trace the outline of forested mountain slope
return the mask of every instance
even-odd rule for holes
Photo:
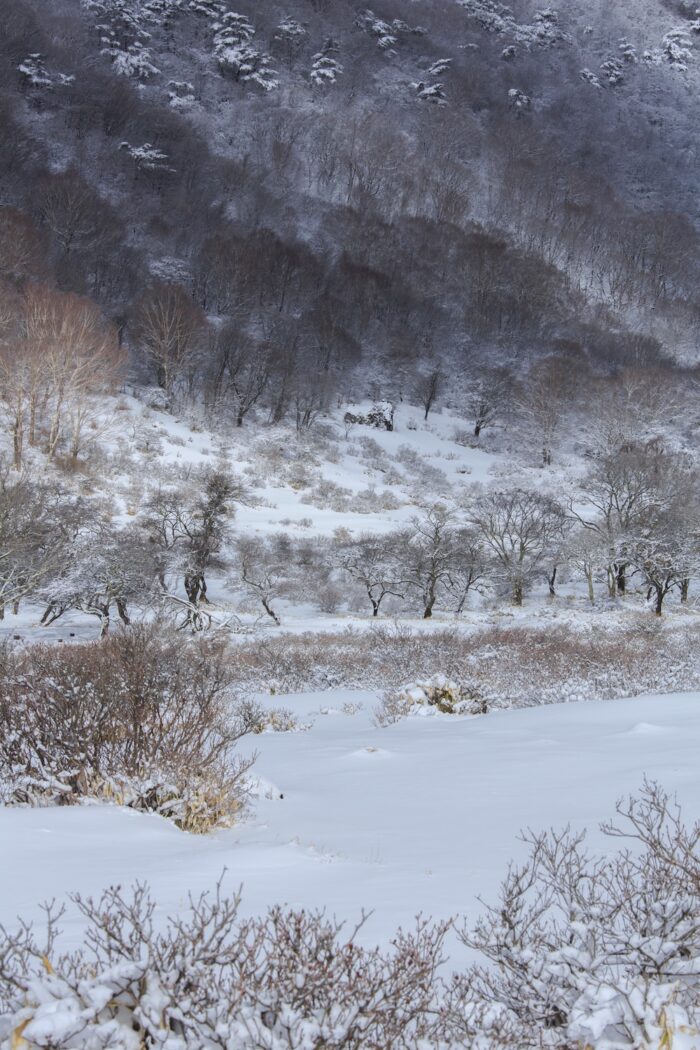
[[[538,359],[563,358],[580,379],[631,366],[667,370],[672,359],[694,368],[698,324],[696,199],[694,194],[696,92],[700,67],[700,22],[692,4],[642,0],[614,5],[562,3],[556,11],[521,2],[510,8],[485,0],[388,2],[368,11],[362,4],[328,0],[235,4],[210,0],[4,0],[0,63],[2,122],[0,264],[8,297],[27,276],[94,299],[115,324],[141,378],[164,385],[168,399],[187,385],[219,404],[244,377],[248,402],[259,386],[270,418],[282,419],[310,375],[315,398],[373,392],[392,398],[409,395],[424,373],[447,366],[452,374],[507,364],[521,378]],[[148,333],[150,308],[161,309],[165,287],[187,332],[165,375]]]

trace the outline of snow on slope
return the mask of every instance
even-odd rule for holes
[[[39,917],[38,902],[76,890],[95,893],[108,884],[148,880],[165,914],[184,906],[188,893],[211,887],[225,868],[228,888],[244,887],[244,909],[255,914],[272,902],[326,909],[339,917],[355,920],[363,907],[375,910],[363,933],[368,942],[386,942],[399,924],[410,925],[418,911],[438,917],[460,913],[475,917],[478,895],[491,899],[511,857],[519,855],[518,830],[565,825],[590,828],[589,843],[595,847],[606,845],[596,825],[611,815],[616,798],[638,789],[644,775],[657,779],[669,790],[677,792],[688,818],[700,815],[700,692],[502,712],[475,718],[412,718],[384,730],[372,726],[373,693],[338,692],[277,698],[314,725],[306,732],[255,737],[259,756],[255,771],[264,785],[246,824],[206,837],[184,835],[163,819],[113,807],[0,810],[0,922],[12,924],[16,916]],[[81,931],[69,912],[63,923],[67,942],[78,943]],[[357,714],[342,712],[347,701],[365,705]],[[463,949],[451,944],[453,962]]]

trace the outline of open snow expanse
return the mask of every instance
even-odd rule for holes
[[[163,819],[117,807],[97,806],[42,809],[0,808],[0,921],[13,926],[16,916],[39,918],[38,903],[74,891],[96,893],[109,884],[148,880],[165,916],[183,907],[189,894],[212,887],[225,867],[227,888],[244,887],[244,911],[255,915],[274,902],[320,909],[354,922],[363,908],[374,911],[362,934],[366,941],[386,944],[398,925],[410,925],[418,911],[436,917],[478,913],[477,895],[491,900],[511,858],[519,854],[518,830],[571,824],[574,829],[589,827],[589,845],[606,847],[597,824],[611,815],[617,798],[638,789],[645,774],[677,793],[688,819],[700,815],[700,692],[493,712],[481,717],[412,717],[382,730],[372,725],[376,694],[340,691],[275,698],[313,726],[305,732],[267,733],[253,739],[259,757],[253,771],[261,782],[247,822],[205,837],[185,834]],[[69,910],[62,923],[66,944],[79,944],[82,930]],[[455,941],[449,944],[453,964],[464,951]]]

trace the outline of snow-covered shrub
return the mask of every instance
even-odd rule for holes
[[[312,725],[309,723],[300,722],[294,712],[287,708],[274,708],[266,712],[266,716],[261,723],[252,730],[257,733],[270,732],[278,732],[282,733],[307,731]]]
[[[306,28],[294,18],[288,16],[282,19],[277,28],[275,35],[276,39],[295,42],[303,40],[307,34]]]
[[[591,855],[584,846],[584,836],[570,831],[525,834],[531,853],[523,864],[512,866],[501,887],[499,899],[473,927],[461,930],[462,941],[490,965],[473,967],[454,981],[452,1010],[456,1028],[467,1046],[538,1048],[583,1047],[595,1050],[693,1050],[700,1038],[700,824],[685,826],[676,803],[656,784],[646,783],[640,795],[618,805],[618,821],[602,827],[607,835],[624,843],[614,857]]]
[[[426,492],[451,494],[452,487],[443,471],[439,468],[418,457],[416,462],[415,469],[409,471],[405,480],[416,503],[420,502]],[[402,466],[408,466],[406,462],[402,462]]]
[[[445,105],[447,101],[442,82],[438,79],[450,70],[452,59],[440,59],[430,64],[425,73],[425,79],[412,83],[411,86],[420,101],[427,101],[439,105]]]
[[[321,461],[306,441],[299,441],[283,443],[278,439],[273,438],[257,441],[255,448],[256,459],[248,472],[252,480],[262,475],[269,478],[271,484],[288,485],[296,490],[313,486],[322,478],[318,468]]]
[[[105,777],[96,775],[86,776],[84,781],[85,799],[110,803],[143,812],[154,813],[173,821],[181,830],[195,834],[205,834],[215,828],[231,826],[243,810],[247,793],[247,782],[240,778],[249,766],[239,762],[237,771],[241,776],[232,777],[226,768],[212,768],[201,773],[192,769],[181,771],[171,769],[164,773],[152,770],[148,776],[126,776],[117,774]],[[59,802],[71,801],[62,796]]]
[[[624,37],[619,39],[618,49],[625,63],[632,65],[636,64],[638,62],[637,51],[635,47]]]
[[[276,52],[284,57],[287,65],[291,68],[297,55],[303,46],[307,36],[307,30],[305,26],[293,17],[287,16],[279,23],[273,37],[273,45]]]
[[[396,723],[409,716],[414,706],[412,700],[405,691],[389,690],[383,694],[379,705],[374,710],[374,722],[376,726],[383,728]]]
[[[447,104],[447,98],[441,82],[428,83],[421,81],[412,83],[411,86],[415,92],[419,101],[426,101],[436,105],[443,106]]]
[[[475,437],[473,429],[456,427],[452,433],[452,440],[456,443],[464,447],[476,447],[478,441]]]
[[[368,9],[356,19],[356,26],[376,38],[378,47],[389,55],[396,55],[395,45],[397,45],[402,34],[411,33],[421,34],[425,31],[420,27],[412,28],[401,19],[394,19],[390,24],[377,16],[372,10]]]
[[[328,508],[338,512],[346,512],[351,508],[353,493],[351,489],[340,485],[327,478],[320,478],[304,495],[302,502],[324,509]]]
[[[401,505],[401,501],[388,489],[378,490],[370,486],[354,494],[350,508],[353,512],[372,514],[381,511],[389,511],[398,509]]]
[[[342,925],[321,914],[273,908],[260,918],[246,919],[239,915],[240,897],[224,895],[220,882],[215,893],[190,900],[189,908],[169,920],[165,929],[153,922],[156,903],[142,884],[127,893],[112,887],[97,900],[74,894],[72,902],[86,924],[85,949],[60,957],[55,949],[59,911],[49,908],[47,936],[41,944],[28,924],[14,934],[0,929],[0,1045],[4,1048],[76,1050],[161,1048],[165,1050],[310,1050],[314,1047],[342,1050],[436,1045],[432,1039],[441,1021],[436,1006],[436,975],[447,925],[418,921],[414,932],[397,932],[388,950],[362,948],[356,941],[360,924],[344,934]]]
[[[431,680],[403,687],[397,690],[387,690],[383,695],[379,706],[375,711],[375,723],[381,727],[392,724],[409,715],[429,715],[437,712],[454,715],[474,715],[487,713],[489,709],[489,701],[480,688],[458,683],[436,674]]]
[[[112,57],[114,70],[120,75],[139,80],[146,80],[159,75],[160,69],[153,63],[150,49],[144,46],[138,41],[125,48],[104,48],[103,53],[108,54]]]
[[[372,437],[363,433],[358,437],[357,442],[361,450],[361,456],[363,463],[375,470],[382,470],[387,468],[390,464],[389,458],[384,450],[378,442]]]
[[[389,401],[379,401],[374,404],[368,413],[364,414],[358,414],[347,411],[344,417],[344,422],[346,426],[355,425],[365,425],[389,431],[393,431],[394,427],[394,407]]]
[[[245,798],[243,779],[251,763],[235,754],[235,742],[252,728],[244,709],[231,711],[229,653],[219,642],[205,639],[183,644],[183,639],[153,627],[126,629],[98,643],[80,644],[61,649],[41,645],[13,655],[3,665],[0,681],[0,801],[13,805],[64,805],[95,798],[165,815],[186,831],[204,831],[234,822]]]
[[[294,712],[287,708],[269,708],[254,701],[248,700],[241,703],[238,708],[239,713],[245,718],[251,733],[260,734],[268,732],[297,732],[304,731],[310,728],[310,723],[301,723]]]
[[[211,20],[215,20],[220,18],[226,13],[227,9],[224,0],[189,0],[187,7],[192,13],[200,17]]]
[[[388,484],[401,484],[402,476],[395,466],[393,460],[373,437],[362,433],[356,440],[359,447],[359,453],[362,464],[370,470],[379,472],[383,475],[382,480]],[[348,451],[348,455],[357,455],[357,449],[351,446]]]

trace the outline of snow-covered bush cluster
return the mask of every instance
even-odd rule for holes
[[[500,707],[529,707],[543,704],[626,697],[645,692],[672,692],[700,687],[697,627],[649,631],[638,618],[635,623],[573,631],[565,625],[539,628],[495,627],[468,635],[449,628],[423,633],[406,626],[381,625],[370,631],[346,630],[340,634],[327,632],[272,635],[237,645],[236,673],[239,689],[266,690],[271,688],[280,693],[345,686],[354,688],[399,689],[408,681],[422,682],[440,674],[452,681],[468,683]]]
[[[451,715],[471,715],[486,714],[490,706],[489,700],[478,688],[449,680],[443,676],[436,675],[427,682],[420,682],[394,690],[388,690],[383,694],[380,704],[375,712],[375,719],[378,725],[383,726],[390,724],[412,715],[424,716],[439,713]]]
[[[233,823],[245,802],[245,775],[251,763],[236,756],[235,743],[243,734],[257,729],[245,705],[233,706],[227,652],[218,642],[199,640],[183,646],[180,639],[156,628],[134,628],[117,634],[102,644],[82,644],[61,649],[39,646],[5,655],[0,684],[0,801],[10,805],[72,805],[95,799],[167,816],[184,830],[202,832]]]
[[[414,932],[397,933],[390,951],[363,949],[356,941],[357,929],[344,932],[342,926],[320,914],[274,908],[260,919],[244,919],[239,913],[239,897],[226,895],[219,886],[214,894],[191,900],[187,911],[171,919],[164,931],[154,918],[155,903],[145,886],[137,886],[130,895],[114,887],[97,900],[75,896],[72,901],[87,923],[86,950],[70,956],[57,956],[55,942],[57,914],[51,913],[46,943],[39,943],[29,927],[15,935],[0,930],[0,1046],[62,1050],[92,1050],[107,1046],[128,1050],[159,1046],[163,1050],[307,1050],[318,1046],[333,1050],[428,1046],[438,1026],[435,1009],[436,978],[446,926],[419,922]]]
[[[671,67],[679,72],[686,72],[692,58],[693,40],[683,26],[669,31],[663,38],[661,51],[663,58]]]
[[[366,413],[354,413],[349,411],[345,413],[344,419],[345,425],[365,425],[389,431],[392,431],[394,427],[394,421],[395,409],[394,405],[387,401],[379,401],[372,405],[371,409]]]
[[[388,490],[377,490],[372,488],[362,491],[353,491],[328,480],[324,480],[312,486],[302,496],[302,502],[310,504],[318,508],[330,508],[337,512],[347,512],[371,514],[381,510],[395,510],[401,503],[394,494]]]
[[[254,734],[300,732],[307,730],[311,727],[310,723],[301,722],[296,714],[290,709],[281,707],[271,708],[249,700],[240,703],[237,707],[238,715],[244,718],[248,731]]]
[[[603,827],[607,835],[622,840],[623,848],[612,858],[592,855],[584,846],[584,836],[565,831],[525,835],[531,853],[525,863],[512,866],[497,899],[473,929],[462,931],[463,941],[487,962],[455,980],[458,999],[479,1003],[471,1019],[467,1012],[464,1026],[467,1046],[538,1048],[586,1047],[592,1050],[693,1050],[700,1036],[700,824],[684,825],[678,806],[656,784],[646,784],[640,796],[618,806],[618,820]]]
[[[60,955],[57,940],[62,909],[47,906],[47,931],[40,937],[29,924],[0,931],[0,1044],[4,1050],[76,1050],[162,1048],[166,1050],[308,1050],[322,1046],[328,1050],[548,1050],[692,1050],[700,1036],[700,824],[686,825],[676,804],[656,784],[646,783],[638,796],[618,805],[617,818],[602,830],[622,846],[616,854],[589,854],[581,836],[565,830],[526,834],[529,857],[509,869],[496,900],[475,923],[418,921],[413,932],[398,931],[389,950],[361,948],[357,934],[320,914],[274,908],[260,918],[242,918],[239,897],[225,894],[220,882],[213,894],[191,899],[188,908],[163,923],[147,886],[137,885],[130,893],[113,887],[96,899],[75,894],[71,899],[86,928],[84,949]],[[443,944],[452,924],[477,961],[451,976],[444,965]]]

